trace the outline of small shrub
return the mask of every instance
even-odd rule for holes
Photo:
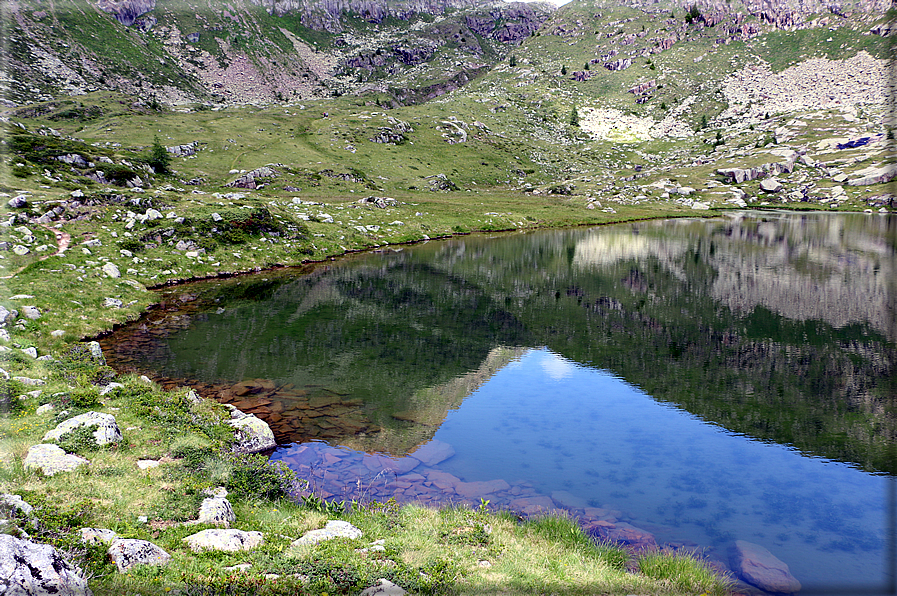
[[[95,427],[91,426],[82,426],[64,435],[58,442],[59,447],[69,453],[84,454],[98,449],[99,447],[94,436]]]
[[[99,389],[91,384],[86,386],[80,386],[76,388],[69,393],[66,405],[74,408],[83,409],[88,409],[96,407],[100,405],[100,396]]]
[[[137,253],[145,249],[145,244],[141,241],[135,238],[125,238],[118,241],[117,244],[121,249],[127,250],[133,253]]]
[[[282,462],[273,462],[263,455],[254,454],[252,455],[234,455],[229,457],[231,469],[226,485],[228,489],[247,498],[254,498],[270,500],[276,500],[290,497],[300,486],[301,482],[294,471]]]
[[[11,380],[0,379],[0,414],[15,414],[24,410],[24,403],[17,397],[24,393],[24,387],[21,383]]]

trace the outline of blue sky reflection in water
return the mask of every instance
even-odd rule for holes
[[[813,588],[884,589],[888,569],[885,564],[888,491],[892,478],[867,474],[842,463],[802,455],[791,448],[738,436],[674,407],[656,402],[643,392],[608,373],[574,363],[546,349],[535,349],[508,365],[451,412],[434,438],[453,444],[457,454],[440,467],[470,482],[499,478],[531,480],[541,492],[567,491],[594,506],[623,510],[637,526],[652,530],[660,541],[692,541],[698,545],[720,547],[723,558],[728,543],[740,539],[761,544],[787,563],[808,592]]]

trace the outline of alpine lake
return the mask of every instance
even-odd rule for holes
[[[897,216],[816,213],[732,212],[717,218],[641,222],[593,228],[467,236],[379,250],[297,268],[187,284],[160,290],[160,306],[101,340],[109,363],[119,371],[145,374],[167,387],[186,385],[267,421],[280,444],[269,457],[285,462],[327,499],[481,505],[528,515],[562,512],[574,516],[594,538],[620,541],[632,547],[694,550],[725,570],[737,540],[759,544],[789,566],[805,594],[886,594],[895,590],[897,437]]]

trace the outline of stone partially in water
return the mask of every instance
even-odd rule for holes
[[[774,556],[770,551],[759,545],[738,539],[730,554],[732,568],[746,581],[768,592],[785,593],[793,593],[801,590],[801,584],[790,572],[788,565]]]

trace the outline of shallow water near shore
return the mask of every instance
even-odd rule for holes
[[[145,372],[168,386],[185,384],[268,420],[281,445],[271,457],[288,463],[328,498],[481,505],[532,515],[554,510],[569,511],[594,537],[621,540],[638,549],[655,545],[700,550],[724,567],[736,539],[762,545],[787,564],[806,592],[886,593],[894,577],[893,546],[897,421],[894,393],[895,330],[893,318],[897,221],[875,215],[748,213],[707,221],[681,220],[489,237],[473,236],[380,252],[309,268],[186,285],[164,291],[162,306],[103,341],[109,362],[118,369]]]

